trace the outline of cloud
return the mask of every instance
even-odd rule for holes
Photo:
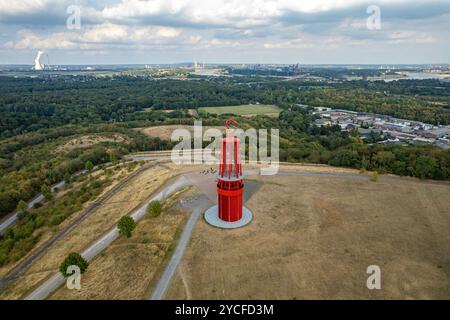
[[[41,37],[37,35],[30,30],[19,30],[18,33],[21,40],[15,41],[6,42],[5,47],[10,48],[22,50],[25,49],[74,49],[76,46],[74,42],[73,42],[64,35],[64,33],[58,33],[54,34],[50,37]]]
[[[393,44],[398,44],[410,42],[415,42],[420,44],[422,43],[426,44],[435,42],[436,40],[433,36],[428,33],[415,31],[397,31],[392,33],[386,38],[388,39],[388,43]]]
[[[366,8],[370,5],[379,5],[385,19],[420,19],[440,16],[450,12],[450,1],[444,0],[419,1],[415,0],[347,0],[343,1],[331,0],[210,0],[151,0],[147,1],[137,0],[123,0],[119,3],[109,5],[96,13],[96,18],[114,21],[126,21],[136,23],[150,23],[182,26],[196,28],[215,27],[244,28],[254,28],[270,25],[277,21],[289,24],[300,24],[334,22],[350,17],[366,17]]]
[[[24,24],[59,25],[63,24],[68,16],[66,10],[69,5],[79,5],[82,10],[82,18],[85,23],[99,24],[110,22],[117,24],[133,24],[158,25],[199,28],[217,27],[239,29],[246,29],[266,27],[278,22],[286,24],[306,24],[330,22],[337,22],[347,18],[366,18],[366,8],[373,4],[380,6],[384,19],[422,19],[440,16],[450,13],[450,0],[442,0],[314,0],[186,0],[124,0],[112,3],[108,1],[102,7],[91,0],[24,0],[20,1],[0,0],[0,22],[12,24]]]
[[[76,32],[70,31],[53,33],[49,35],[45,36],[38,35],[31,30],[22,30],[18,31],[19,40],[6,43],[6,47],[22,50],[23,49],[81,49],[88,50],[98,48],[97,44],[100,45],[141,45],[151,46],[153,44],[161,45],[170,40],[179,36],[181,31],[172,28],[164,27],[132,27],[124,25],[119,25],[108,23],[98,25],[94,25],[87,28],[81,32]]]
[[[0,23],[19,25],[49,26],[64,25],[67,17],[66,10],[69,5],[74,3],[73,1],[67,0],[53,1],[55,0],[24,0],[18,1],[4,0],[0,0]]]
[[[227,1],[221,0],[211,0],[207,1],[193,0],[189,1],[185,0],[173,1],[175,0],[154,0],[150,1],[128,0],[123,0],[121,3],[105,7],[101,12],[101,17],[105,19],[120,21],[128,21],[163,24],[173,25],[174,23],[178,25],[203,28],[209,26],[229,26],[237,27],[256,26],[266,23],[272,16],[277,14],[277,1],[254,0],[248,1],[231,0]]]
[[[210,57],[222,57],[235,56],[237,60],[242,57],[266,58],[272,53],[272,57],[281,61],[293,56],[297,62],[300,56],[325,57],[328,52],[333,59],[337,54],[359,57],[370,45],[377,48],[377,56],[373,53],[374,60],[383,52],[391,52],[401,57],[399,48],[409,46],[416,49],[412,55],[419,57],[423,45],[431,44],[437,48],[430,57],[450,56],[449,38],[446,33],[450,27],[450,0],[207,0],[26,0],[20,1],[0,0],[0,26],[2,33],[0,46],[4,51],[0,58],[5,59],[6,53],[14,57],[20,50],[39,49],[55,49],[81,53],[85,51],[128,57],[135,50],[150,48],[161,50],[176,49],[174,54],[184,54],[184,61],[194,56],[199,57],[199,51]],[[382,30],[369,30],[366,25],[367,7],[373,4],[381,6]],[[74,4],[81,7],[81,30],[70,30],[66,29],[67,7]]]
[[[28,0],[16,1],[0,0],[0,10],[1,14],[6,16],[11,15],[30,14],[36,12],[41,12],[46,9],[50,7],[51,4],[55,3],[50,0]]]

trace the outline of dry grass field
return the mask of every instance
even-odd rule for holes
[[[254,212],[254,220],[246,227],[234,230],[223,230],[208,226],[203,219],[198,221],[188,247],[166,296],[169,299],[407,299],[450,299],[450,184],[446,182],[423,181],[393,176],[382,176],[378,182],[370,182],[370,173],[362,174],[355,170],[315,165],[281,165],[281,174],[274,176],[256,176],[255,166],[247,166],[246,179],[260,182],[261,186],[245,204]],[[176,239],[185,223],[190,210],[179,208],[177,204],[198,194],[201,189],[194,187],[171,197],[166,203],[165,213],[156,218],[147,217],[138,223],[132,237],[128,239],[121,237],[91,262],[87,271],[82,277],[82,289],[78,291],[60,287],[50,298],[55,299],[143,299],[150,295],[176,243]],[[0,299],[18,299],[57,270],[59,264],[70,251],[80,251],[116,224],[120,217],[129,213],[176,175],[193,171],[201,172],[202,166],[177,166],[167,162],[144,171],[60,241],[29,270],[0,293]],[[368,290],[366,286],[367,275],[366,270],[369,265],[377,265],[381,268],[382,290]]]
[[[59,265],[69,253],[74,251],[79,252],[115,225],[122,215],[127,214],[140,204],[147,199],[169,179],[174,175],[173,167],[170,165],[157,166],[149,168],[129,182],[129,184],[124,187],[103,205],[84,220],[66,236],[55,244],[43,257],[36,261],[26,273],[7,286],[0,294],[0,299],[15,299],[19,298],[58,269]],[[64,224],[71,222],[65,220]],[[49,235],[42,238],[48,239]]]
[[[182,209],[177,206],[179,199],[195,196],[197,192],[193,187],[188,190],[180,192],[172,196],[164,202],[164,210],[160,216],[153,218],[148,216],[138,223],[131,238],[121,237],[100,255],[92,261],[87,271],[82,277],[82,288],[78,290],[70,290],[65,287],[60,288],[49,298],[54,299],[146,299],[149,295],[165,262],[172,251],[177,237],[189,213],[188,209]]]
[[[18,264],[32,252],[47,241],[58,231],[64,228],[79,216],[85,208],[86,208],[94,201],[89,201],[83,204],[83,209],[69,217],[59,225],[55,227],[49,227],[46,229],[41,231],[43,234],[32,251],[21,259],[15,262],[0,267],[0,277],[3,277],[8,274],[12,268]],[[107,176],[111,179],[112,183],[104,188],[104,190],[99,194],[97,198],[100,197],[108,192],[123,179],[138,169],[140,166],[139,164],[133,167],[131,171],[124,165],[118,164],[120,165],[116,165],[108,167],[109,174],[103,169],[96,170],[91,175],[97,179],[101,179]],[[73,181],[70,185],[65,187],[54,194],[54,199],[58,198],[70,190],[74,190],[82,184],[78,181]],[[87,176],[83,181],[88,178]]]
[[[201,220],[197,225],[189,246],[166,296],[169,299],[349,299],[450,299],[450,185],[413,179],[385,176],[377,182],[372,182],[365,176],[354,170],[320,167],[286,166],[288,170],[307,172],[334,173],[353,172],[354,176],[251,176],[247,178],[263,182],[262,188],[245,204],[254,212],[254,220],[246,227],[234,230],[223,230],[211,227]],[[378,265],[381,269],[381,290],[368,290],[366,286],[367,275],[366,270],[369,265]]]

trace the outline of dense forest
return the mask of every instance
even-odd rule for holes
[[[305,74],[312,76],[322,77],[328,79],[334,79],[339,78],[343,79],[349,76],[358,76],[363,77],[376,76],[380,76],[383,74],[383,70],[377,69],[368,69],[370,68],[358,69],[341,68],[331,67],[325,68],[307,67],[303,66],[300,68],[284,67],[273,67],[269,68],[265,67],[261,68],[242,68],[230,67],[226,68],[227,72],[231,74],[253,76],[292,76],[301,74]]]
[[[145,150],[156,150],[170,148],[171,144],[156,138],[150,138],[136,131],[113,125],[102,125],[98,126],[68,126],[60,128],[48,129],[11,138],[0,141],[0,219],[3,214],[13,211],[21,200],[28,200],[37,194],[41,189],[42,185],[50,186],[84,169],[87,161],[95,165],[117,160],[126,153]],[[83,135],[91,134],[96,135],[101,133],[102,138],[118,134],[128,137],[127,141],[115,142],[104,142],[88,147],[83,147],[65,151],[56,151],[58,146]]]
[[[165,79],[159,80],[151,80],[138,77],[124,76],[97,78],[80,76],[61,79],[23,78],[17,79],[5,77],[0,77],[0,137],[8,137],[45,128],[51,128],[69,124],[126,122],[137,120],[159,121],[172,117],[185,117],[184,113],[141,112],[149,107],[154,110],[173,109],[185,110],[205,106],[220,106],[253,103],[274,104],[284,108],[296,103],[308,104],[312,106],[326,106],[351,110],[372,112],[435,124],[450,124],[450,83],[433,80],[403,80],[386,83],[381,81],[376,82],[358,81],[330,83],[324,83],[297,81],[282,81],[274,79],[237,78],[197,79],[186,81]]]

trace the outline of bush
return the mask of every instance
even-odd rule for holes
[[[84,273],[87,268],[89,264],[79,253],[72,252],[74,253],[70,253],[62,263],[59,269],[65,278],[71,275],[66,273],[69,266],[74,265],[78,266],[80,269],[81,273]]]
[[[22,220],[28,213],[27,208],[28,210],[28,206],[27,204],[24,200],[20,200],[17,206],[17,216],[19,220]]]
[[[101,187],[102,187],[102,181],[98,180],[96,180],[90,183],[90,188],[97,189]]]
[[[36,202],[35,204],[34,202],[33,208],[39,208],[43,206],[44,205],[40,202]]]
[[[93,163],[91,162],[93,161],[88,160],[87,162],[86,160],[85,167],[85,168],[89,173],[92,172],[92,171],[94,167]]]
[[[64,175],[64,181],[66,185],[70,184],[71,182],[71,176],[69,172],[66,172]]]
[[[162,211],[162,205],[160,201],[156,200],[151,202],[150,203],[147,210],[149,215],[152,217],[156,217],[160,215]]]
[[[27,204],[24,200],[20,200],[17,206],[17,209],[15,210],[20,211],[26,211],[28,209],[28,205]]]
[[[51,189],[48,185],[44,184],[45,185],[42,185],[41,189],[41,193],[42,193],[46,200],[50,200],[52,197]]]
[[[128,238],[131,237],[132,232],[134,229],[136,225],[135,221],[129,216],[124,216],[119,220],[118,224],[119,234],[124,235]]]
[[[370,180],[374,182],[377,182],[379,179],[379,175],[377,171],[374,171]]]

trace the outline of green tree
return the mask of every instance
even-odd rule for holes
[[[27,204],[24,200],[20,200],[17,206],[17,211],[19,220],[23,219],[27,214],[28,205]]]
[[[107,151],[107,153],[109,157],[109,161],[113,163],[116,162],[118,158],[117,151],[114,149],[109,148]]]
[[[27,204],[24,200],[20,200],[17,206],[17,210],[20,211],[26,211],[28,209],[28,205]]]
[[[339,150],[335,153],[333,158],[329,160],[329,164],[336,166],[345,166],[354,167],[358,165],[360,161],[359,158],[358,152],[354,150],[350,150],[342,149],[344,150]]]
[[[52,194],[51,189],[47,184],[43,184],[45,185],[42,185],[41,189],[41,193],[42,193],[46,200],[50,200],[52,198]]]
[[[388,168],[391,163],[395,160],[395,156],[392,152],[388,151],[380,151],[373,157],[380,167]]]
[[[416,171],[418,176],[422,179],[428,178],[432,178],[435,170],[436,164],[436,160],[430,157],[426,156],[419,156],[416,161]]]
[[[87,162],[86,160],[85,167],[85,168],[89,173],[92,172],[92,171],[94,167],[93,163],[89,160]]]
[[[61,264],[59,268],[60,272],[62,273],[64,277],[67,277],[71,275],[67,273],[67,271],[68,267],[74,265],[79,267],[80,268],[80,272],[83,273],[85,272],[89,264],[79,253],[71,252],[65,259]]]
[[[64,181],[67,186],[71,181],[71,174],[70,176],[69,172],[66,172],[64,175]]]
[[[127,238],[131,237],[132,233],[132,232],[135,228],[136,224],[134,220],[129,216],[124,216],[119,220],[118,224],[119,234],[126,236]]]
[[[160,215],[162,211],[162,205],[160,201],[156,200],[151,202],[150,202],[147,209],[148,214],[152,217],[156,217]]]

